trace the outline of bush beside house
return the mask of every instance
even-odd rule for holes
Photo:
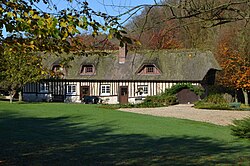
[[[223,97],[223,95],[219,94],[214,94],[210,95],[202,100],[195,103],[195,108],[204,109],[210,109],[225,110],[229,110],[230,108],[228,103]]]
[[[211,94],[202,100],[195,103],[194,107],[200,109],[207,109],[224,110],[237,110],[250,111],[250,107],[245,105],[238,102],[232,102],[231,97],[229,101],[229,98],[227,94]]]

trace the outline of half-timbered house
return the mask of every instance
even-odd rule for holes
[[[155,95],[159,94],[177,83],[190,83],[201,86],[206,87],[206,85],[215,83],[214,82],[216,70],[220,70],[220,67],[214,58],[213,54],[209,51],[205,52],[195,50],[175,51],[147,51],[137,52],[127,51],[125,47],[122,47],[118,52],[108,53],[108,55],[104,56],[97,54],[79,56],[75,56],[74,60],[70,61],[66,68],[60,65],[60,58],[50,55],[47,60],[46,64],[52,71],[61,73],[61,77],[57,79],[53,78],[41,80],[40,82],[28,84],[23,88],[23,98],[27,101],[53,101],[76,102],[80,102],[83,97],[87,95],[94,96],[98,96],[108,103],[135,103],[140,101],[149,95]]]

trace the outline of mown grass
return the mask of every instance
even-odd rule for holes
[[[49,103],[23,104],[10,104],[6,102],[0,102],[0,165],[188,165],[206,165],[223,164],[230,165],[241,164],[250,165],[250,140],[238,139],[231,135],[229,127],[224,127],[210,124],[172,118],[165,118],[122,112],[115,110],[99,108],[95,105],[71,104]]]

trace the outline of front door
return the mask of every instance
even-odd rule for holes
[[[81,86],[80,89],[80,99],[83,100],[81,99],[85,96],[89,96],[90,94],[90,87],[88,86]]]
[[[128,102],[128,87],[126,86],[122,86],[120,87],[119,100],[120,104],[127,104]]]

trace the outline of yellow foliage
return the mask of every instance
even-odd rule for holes
[[[62,21],[61,23],[60,21],[60,26],[63,27],[67,27],[67,23]]]

